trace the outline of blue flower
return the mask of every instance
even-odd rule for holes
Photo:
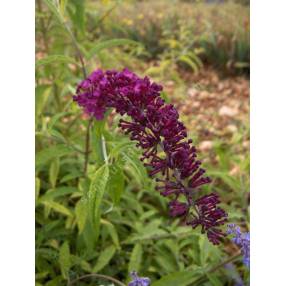
[[[130,286],[149,286],[151,282],[149,278],[147,277],[138,277],[137,273],[134,271],[133,270],[130,274],[130,276],[131,276],[133,280],[127,285]]]
[[[241,232],[240,227],[239,227],[234,224],[229,224],[228,227],[227,234],[231,235],[235,235],[234,236],[232,239],[233,242],[241,248],[241,251],[243,255],[243,262],[249,269],[250,265],[250,234],[249,232],[243,233]]]

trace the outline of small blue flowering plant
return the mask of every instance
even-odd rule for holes
[[[235,225],[236,224],[230,224],[228,225],[227,234],[234,236],[232,237],[232,241],[238,246],[239,246],[243,255],[243,262],[249,269],[250,265],[250,233],[248,232],[242,233],[240,227]]]
[[[131,283],[130,281],[128,285],[129,286],[149,286],[151,282],[149,278],[147,277],[139,277],[135,271],[132,271],[130,274],[130,275],[132,279]]]

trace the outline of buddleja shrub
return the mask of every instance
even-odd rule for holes
[[[156,188],[162,196],[169,198],[169,212],[172,217],[179,217],[186,225],[190,225],[194,228],[201,226],[202,233],[206,233],[209,240],[214,244],[219,244],[220,238],[226,235],[218,228],[226,222],[227,213],[218,206],[219,198],[216,193],[201,195],[200,186],[210,183],[211,179],[204,176],[205,170],[200,167],[201,163],[197,158],[196,149],[192,144],[192,140],[187,138],[186,127],[180,122],[177,110],[170,104],[166,104],[160,96],[161,86],[151,81],[146,77],[142,79],[125,68],[122,72],[96,70],[77,86],[77,95],[73,98],[86,112],[97,120],[102,120],[108,108],[113,108],[121,115],[129,115],[130,121],[120,120],[119,126],[125,133],[130,135],[130,139],[137,142],[136,146],[143,150],[141,159],[148,170],[150,177],[161,176],[155,180],[158,184]]]
[[[206,234],[210,242],[217,246],[226,234],[234,234],[233,242],[241,248],[245,265],[249,268],[249,233],[242,234],[239,228],[232,223],[225,234],[220,228],[227,220],[227,213],[217,205],[220,201],[217,193],[202,194],[201,186],[210,183],[211,179],[205,176],[205,171],[201,166],[201,162],[197,158],[196,149],[192,144],[192,140],[187,138],[186,127],[179,120],[179,114],[172,104],[167,104],[160,96],[162,86],[150,81],[149,77],[141,78],[127,69],[120,71],[113,70],[104,72],[99,69],[91,74],[78,85],[74,99],[83,110],[97,121],[103,120],[107,111],[112,108],[121,115],[130,119],[119,119],[119,126],[123,132],[129,135],[131,140],[137,142],[135,146],[142,150],[141,160],[148,171],[149,176],[156,179],[156,190],[163,196],[169,199],[168,208],[171,217],[179,217],[184,225],[194,227],[201,226],[201,232]],[[133,280],[128,284],[133,286],[142,285],[148,286],[150,282],[149,278],[139,278],[135,272],[131,274]]]
[[[130,286],[146,286],[150,284],[150,279],[142,276],[148,272],[153,281],[152,286],[183,285],[201,285],[208,280],[214,285],[220,285],[229,279],[227,272],[213,274],[214,270],[237,258],[237,253],[221,263],[224,254],[223,247],[212,247],[204,235],[190,229],[183,233],[175,220],[167,226],[164,218],[157,219],[158,206],[153,199],[159,197],[160,203],[166,200],[171,218],[180,218],[182,225],[199,228],[213,244],[218,245],[226,234],[222,228],[227,218],[226,212],[219,207],[219,196],[214,193],[204,194],[201,187],[210,183],[210,178],[206,176],[191,140],[187,138],[186,128],[179,120],[178,111],[161,98],[162,87],[146,78],[141,78],[126,69],[122,71],[105,71],[97,70],[87,77],[84,63],[101,50],[123,44],[135,44],[129,39],[98,40],[95,45],[87,40],[91,36],[85,24],[84,16],[91,17],[90,13],[84,12],[85,1],[59,1],[43,0],[55,18],[55,23],[49,24],[50,16],[45,17],[48,26],[39,26],[46,39],[52,39],[45,50],[46,57],[37,61],[39,76],[45,79],[51,75],[55,101],[46,101],[52,87],[40,84],[37,108],[38,125],[42,127],[38,134],[48,139],[38,140],[42,149],[37,155],[37,222],[39,226],[37,233],[37,275],[38,285],[81,285],[79,281],[88,278],[103,279],[111,281],[118,285],[125,285],[113,277],[125,280],[127,272],[131,273]],[[59,97],[57,90],[62,90],[69,81],[68,90],[73,90],[71,84],[79,79],[64,66],[60,69],[48,68],[48,65],[75,61],[68,56],[70,48],[62,33],[54,33],[60,26],[76,50],[76,63],[79,58],[85,80],[78,85],[74,99],[91,118],[87,128],[85,150],[75,143],[82,136],[77,133],[82,127],[77,114],[69,124],[61,124],[59,119],[67,115],[64,97]],[[139,150],[135,150],[133,142],[121,141],[121,136],[117,136],[103,129],[105,119],[112,108],[123,117],[118,124],[121,130],[130,136],[131,141],[135,141]],[[233,235],[233,242],[241,249],[245,264],[249,266],[249,233],[242,233],[239,228],[231,225],[227,233]],[[46,102],[49,116],[51,107],[55,102],[56,112],[48,123],[40,117]],[[82,38],[79,45],[73,31],[78,35],[84,30],[87,36]],[[133,178],[139,191],[122,194],[124,189],[134,189]],[[88,160],[90,152],[89,141],[95,151]],[[90,139],[91,121],[96,121]],[[104,213],[104,218],[100,215],[106,203],[108,207]],[[45,166],[53,158],[49,170]],[[113,203],[105,200],[110,194]],[[84,160],[84,174],[80,170]],[[109,148],[104,148],[104,137]],[[87,164],[95,158],[96,164]],[[142,164],[138,160],[140,149]],[[153,179],[148,180],[146,170]],[[61,46],[64,52],[58,55]],[[209,264],[218,264],[210,269]],[[46,34],[47,28],[51,27],[49,34]],[[75,16],[69,21],[69,14]],[[144,193],[144,200],[138,202]],[[62,143],[54,146],[54,141]],[[155,184],[157,192],[152,189]],[[89,49],[88,53],[80,53]],[[150,197],[145,199],[150,191]],[[113,62],[108,66],[114,66]],[[133,148],[127,149],[127,145]]]

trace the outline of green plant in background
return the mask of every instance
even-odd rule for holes
[[[36,285],[64,285],[82,276],[97,273],[123,281],[127,281],[130,271],[135,270],[149,277],[154,285],[203,285],[219,285],[232,282],[232,272],[222,266],[214,271],[214,267],[227,262],[227,253],[236,254],[234,250],[214,247],[199,232],[184,228],[177,221],[169,222],[166,201],[154,191],[154,182],[148,178],[146,171],[139,159],[138,149],[117,131],[116,123],[119,119],[117,115],[110,115],[115,124],[110,125],[110,118],[106,118],[102,124],[88,121],[81,112],[72,102],[72,95],[76,93],[74,87],[87,72],[99,65],[105,68],[136,64],[150,53],[146,42],[123,33],[114,38],[104,31],[116,27],[121,31],[126,28],[116,21],[107,29],[107,25],[117,11],[129,5],[111,1],[37,1],[36,20],[36,35],[37,39],[36,54],[37,59],[36,70],[36,219]],[[179,43],[177,49],[163,36],[156,32],[148,46],[155,48],[159,36],[163,48],[151,53],[159,55],[157,59],[161,64],[166,60],[175,58],[174,65],[178,64],[177,58],[185,53],[183,41],[189,37],[189,32],[184,33],[184,28],[180,28],[183,33],[177,32]],[[237,221],[244,216],[244,210],[240,211],[237,205],[243,201],[247,210],[246,198],[241,198],[239,182],[245,182],[245,177],[230,185],[225,206]],[[99,281],[98,277],[90,276],[73,285],[89,285]],[[228,148],[221,153],[229,160],[234,151]],[[239,270],[247,281],[249,273],[239,264]],[[221,176],[215,175],[216,180],[213,186],[219,186]],[[191,44],[187,49],[194,51],[197,46]],[[228,167],[218,168],[225,174]],[[145,65],[139,62],[138,67],[145,69]],[[151,34],[156,30],[148,29],[144,30]],[[228,178],[221,181],[227,185]],[[228,205],[227,200],[232,200],[233,204]],[[106,280],[102,279],[102,284],[106,285]],[[237,158],[241,164],[245,161]],[[146,49],[139,45],[138,40]],[[242,186],[246,191],[248,186]],[[128,23],[130,29],[134,27]]]
[[[184,3],[184,1],[145,1],[141,2],[137,1],[132,1],[118,7],[103,24],[99,29],[98,35],[103,34],[107,37],[126,37],[137,41],[143,44],[147,50],[139,56],[151,60],[158,60],[165,53],[165,57],[172,59],[176,58],[175,62],[183,62],[192,69],[196,71],[201,66],[199,58],[207,64],[218,68],[227,73],[249,73],[249,11],[248,7],[233,3],[217,4],[206,4],[201,1],[194,1],[198,3]],[[99,7],[96,3],[94,7]],[[181,55],[183,59],[178,59]]]

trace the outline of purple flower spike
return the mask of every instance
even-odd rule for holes
[[[243,255],[243,262],[249,269],[250,265],[250,234],[249,232],[243,233],[241,232],[240,227],[239,227],[234,224],[230,224],[228,225],[227,234],[231,235],[235,235],[234,236],[232,239],[233,242],[241,248],[241,251]]]
[[[137,273],[134,271],[130,273],[131,278],[132,276],[132,280],[133,281],[129,282],[128,286],[149,286],[151,282],[149,278],[147,277],[138,277]]]
[[[220,202],[217,195],[213,193],[199,197],[200,186],[210,183],[211,179],[205,175],[205,170],[201,167],[201,162],[197,158],[196,149],[192,144],[192,140],[187,138],[186,127],[179,120],[179,114],[173,105],[165,103],[160,96],[162,86],[150,81],[148,77],[141,78],[125,68],[122,72],[112,70],[104,72],[100,70],[95,71],[78,85],[74,100],[83,108],[85,112],[99,120],[103,119],[105,111],[109,108],[113,108],[121,115],[129,115],[130,121],[120,119],[119,126],[143,151],[141,158],[151,177],[161,176],[155,180],[159,183],[156,188],[161,194],[169,199],[169,212],[172,217],[180,217],[182,222],[195,228],[200,225],[203,233],[207,234],[208,239],[214,244],[218,244],[225,234],[218,228],[226,222],[227,214],[217,206]]]

